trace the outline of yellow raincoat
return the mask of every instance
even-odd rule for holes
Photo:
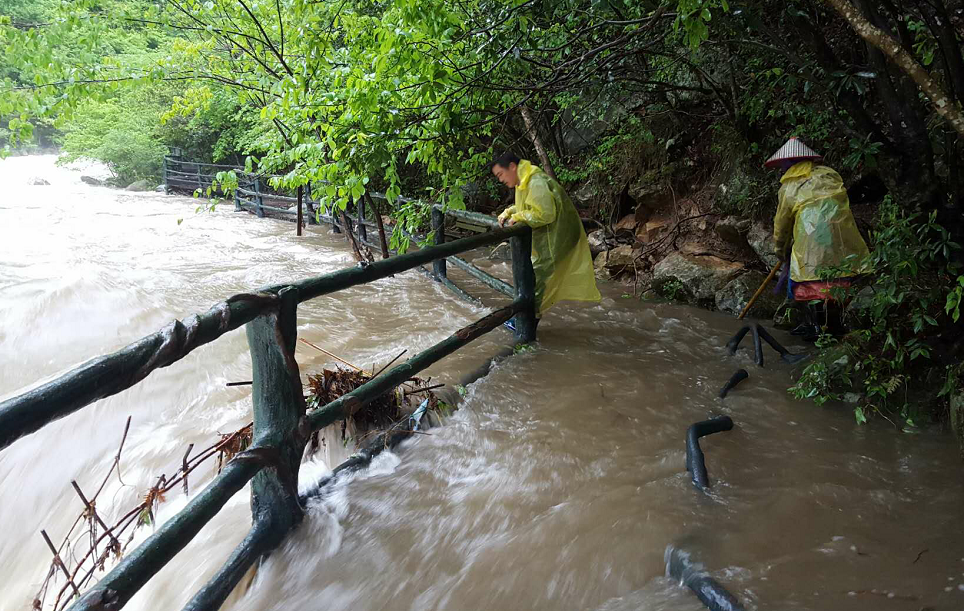
[[[818,280],[818,269],[826,267],[847,267],[850,271],[842,276],[852,276],[871,271],[863,266],[868,254],[868,249],[857,228],[849,206],[849,198],[840,175],[831,168],[808,161],[795,164],[782,176],[778,207],[774,221],[774,241],[776,253],[783,258],[792,239],[793,244],[790,259],[790,276],[795,283]],[[843,263],[850,254],[858,257],[851,263]]]
[[[504,211],[499,218],[526,224],[532,228],[532,260],[536,281],[535,289],[537,317],[541,315],[559,301],[598,301],[602,298],[596,286],[592,259],[587,238],[578,214],[569,197],[558,182],[527,160],[522,160],[518,165],[519,184],[515,189],[515,204]]]

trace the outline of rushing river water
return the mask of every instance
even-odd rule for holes
[[[443,426],[407,442],[309,507],[305,521],[261,567],[248,591],[225,606],[232,609],[420,610],[424,609],[695,610],[702,608],[693,595],[664,576],[663,551],[671,543],[692,550],[750,609],[856,610],[964,610],[964,485],[956,443],[945,433],[899,434],[882,422],[859,427],[845,406],[820,407],[790,399],[785,390],[794,372],[769,352],[766,369],[755,368],[748,351],[729,358],[721,346],[739,325],[730,317],[697,309],[623,299],[620,288],[602,284],[603,302],[596,307],[556,307],[543,322],[536,350],[506,358],[486,377],[470,386],[458,412]],[[233,212],[232,205],[197,215],[191,198],[131,193],[84,185],[75,171],[54,167],[51,156],[0,160],[0,313],[0,399],[12,396],[240,291],[320,274],[354,264],[343,238],[314,226],[298,239],[292,224]],[[99,511],[112,518],[135,504],[161,472],[174,472],[189,442],[201,447],[250,420],[250,387],[225,388],[225,382],[251,379],[245,334],[238,329],[143,382],[22,439],[0,454],[0,610],[28,609],[51,562],[40,528],[59,543],[82,508],[69,482],[95,490],[112,463],[128,416],[133,416],[121,467],[100,497]],[[383,364],[403,349],[421,350],[484,314],[413,271],[301,305],[298,335],[362,366]],[[129,603],[128,609],[178,609],[217,569],[250,526],[247,490],[238,494],[183,552]],[[722,412],[733,416],[735,430],[703,439],[713,491],[705,496],[694,489],[684,468],[684,434],[689,424]],[[511,341],[499,329],[431,368],[426,374],[450,383]],[[333,364],[323,355],[299,343],[297,357],[303,375]],[[738,366],[748,368],[751,376],[722,403],[715,394]],[[187,502],[179,487],[160,506],[158,520],[169,518]],[[302,485],[317,480],[328,468],[317,459],[302,467]],[[192,476],[191,495],[212,477],[211,470]],[[48,179],[50,186],[27,185],[33,175]],[[505,276],[506,264],[486,264]]]

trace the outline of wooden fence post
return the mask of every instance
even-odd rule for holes
[[[516,338],[520,341],[525,342],[535,341],[536,335],[535,285],[536,281],[531,259],[531,231],[526,231],[524,234],[511,238],[510,242],[512,255],[512,264],[514,284],[516,291],[516,300],[525,301],[526,307],[515,315]]]
[[[304,188],[300,185],[297,190],[297,226],[296,235],[301,237],[302,233],[303,213],[303,202]]]
[[[358,221],[357,222],[357,232],[363,243],[368,241],[367,233],[367,228],[365,224],[366,218],[366,210],[364,196],[355,200]]]
[[[440,210],[433,208],[431,214],[432,227],[434,234],[434,243],[436,246],[444,243],[445,238],[444,233],[444,227],[445,217],[444,213]],[[446,260],[444,258],[433,261],[433,266],[434,276],[439,279],[447,277]]]
[[[264,449],[263,458],[267,467],[252,479],[252,498],[251,502],[254,524],[265,520],[280,537],[302,520],[303,511],[298,499],[297,481],[301,458],[308,436],[305,400],[298,366],[294,356],[297,334],[297,307],[300,292],[295,287],[287,287],[278,292],[279,307],[276,313],[262,315],[245,326],[252,359],[252,397],[254,418],[253,447]]]
[[[195,163],[196,171],[196,177],[198,189],[203,191],[203,186],[201,176],[201,163]]]
[[[169,157],[165,154],[163,162],[163,178],[164,190],[165,194],[170,193],[168,174],[168,169]]]
[[[306,207],[308,214],[308,225],[314,225],[319,223],[316,217],[316,211],[313,203],[311,197],[311,184],[305,186],[305,198]]]
[[[261,191],[261,181],[260,176],[256,176],[254,180],[254,188],[256,195],[257,208],[256,209],[257,216],[262,218],[265,216],[263,208],[263,197]]]

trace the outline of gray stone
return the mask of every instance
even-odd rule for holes
[[[749,300],[766,278],[766,274],[756,271],[750,271],[739,276],[729,282],[716,292],[715,301],[717,309],[737,316],[742,312]],[[747,316],[763,318],[772,318],[784,301],[783,295],[773,295],[773,284],[770,284],[759,297],[749,312]]]
[[[601,253],[616,247],[617,243],[615,237],[604,229],[599,229],[591,232],[587,235],[590,251],[594,259]]]
[[[155,187],[154,191],[160,193],[165,193],[167,189],[165,185],[162,184]]]
[[[509,242],[502,242],[494,247],[487,257],[489,260],[506,261],[511,261],[511,248]]]
[[[780,259],[775,252],[772,231],[768,230],[762,222],[756,222],[750,229],[747,235],[747,241],[752,249],[763,262],[771,268],[778,263]]]
[[[747,235],[751,228],[752,222],[748,219],[743,219],[734,216],[730,216],[719,220],[715,225],[714,229],[720,238],[725,242],[737,248],[744,248],[748,246]]]
[[[571,198],[574,204],[578,208],[590,208],[596,201],[599,196],[597,187],[591,179],[581,185],[571,193]]]
[[[48,186],[51,184],[46,180],[39,177],[35,177],[30,180],[28,184],[35,186]]]
[[[141,192],[150,191],[149,182],[146,180],[138,180],[131,184],[126,187],[126,191]]]
[[[714,256],[695,256],[674,252],[655,265],[653,272],[653,288],[662,294],[670,287],[683,287],[688,297],[698,302],[713,301],[717,291],[738,275],[744,269],[742,264],[724,260]]]
[[[81,176],[80,180],[85,183],[92,186],[104,186],[107,184],[104,180],[89,176],[85,175]]]

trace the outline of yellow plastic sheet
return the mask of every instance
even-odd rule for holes
[[[536,280],[536,308],[538,317],[559,301],[599,301],[601,297],[596,285],[592,260],[587,238],[578,214],[569,197],[558,182],[527,160],[522,160],[518,165],[519,184],[515,189],[515,205],[508,208],[500,215],[500,219],[510,218],[514,221],[524,223],[532,228],[532,259]]]
[[[868,249],[856,226],[849,204],[849,199],[840,175],[829,167],[802,161],[792,166],[781,179],[779,202],[774,222],[774,240],[776,253],[783,258],[792,238],[792,251],[790,257],[790,274],[795,283],[820,279],[817,272],[820,268],[839,267],[846,270],[841,276],[853,276],[870,271],[865,266]],[[855,259],[846,261],[853,254]]]

